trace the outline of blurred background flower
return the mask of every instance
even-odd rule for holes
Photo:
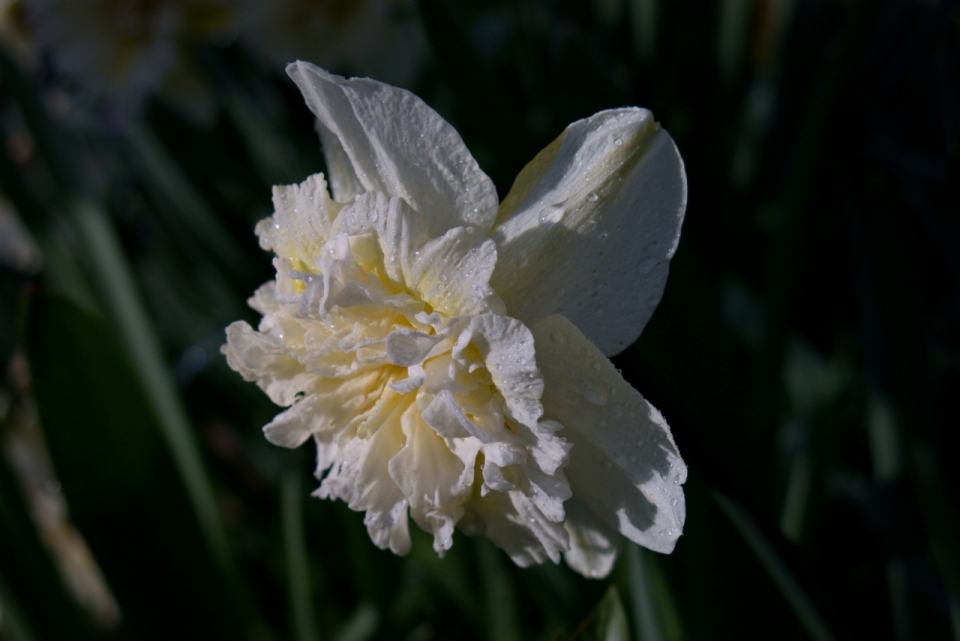
[[[176,635],[219,639],[546,639],[637,638],[960,639],[960,475],[951,457],[958,449],[960,371],[960,24],[956,0],[594,0],[428,0],[400,3],[67,2],[5,2],[0,13],[0,189],[9,207],[0,208],[0,443],[0,639],[165,639]],[[521,167],[571,122],[608,107],[649,107],[675,139],[687,166],[690,194],[684,233],[662,301],[639,341],[613,360],[624,376],[664,413],[689,469],[685,533],[669,557],[628,546],[607,581],[588,581],[552,563],[521,571],[487,541],[459,536],[445,559],[437,559],[428,536],[413,530],[409,556],[399,558],[371,547],[360,516],[341,504],[305,498],[312,470],[306,458],[268,446],[260,431],[276,409],[231,372],[218,352],[228,321],[255,318],[243,301],[272,271],[250,230],[271,211],[270,185],[295,183],[325,168],[312,118],[278,67],[288,55],[307,57],[340,73],[370,74],[411,88],[456,128],[503,198]]]

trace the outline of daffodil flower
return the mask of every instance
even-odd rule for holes
[[[263,285],[249,302],[263,317],[257,330],[242,321],[229,325],[224,352],[231,367],[261,387],[284,411],[263,429],[269,442],[294,449],[312,437],[318,450],[319,497],[340,499],[365,515],[367,530],[375,544],[403,555],[410,547],[408,517],[434,536],[434,547],[441,555],[451,547],[454,528],[490,538],[520,566],[561,560],[588,577],[608,574],[625,537],[656,551],[671,552],[683,528],[685,468],[663,416],[625,381],[607,358],[634,342],[659,302],[685,211],[686,181],[683,163],[672,140],[645,109],[611,109],[572,124],[522,170],[503,203],[454,129],[412,93],[368,79],[343,79],[302,61],[287,68],[318,120],[332,191],[322,173],[274,190],[275,214],[257,225],[261,246],[275,253],[276,280]]]

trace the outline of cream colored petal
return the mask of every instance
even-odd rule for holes
[[[685,518],[685,505],[682,484],[686,479],[687,469],[679,455],[668,426],[660,413],[624,381],[612,364],[570,321],[558,314],[542,320],[531,329],[536,342],[537,362],[544,379],[543,407],[545,417],[565,425],[560,434],[573,444],[565,472],[575,497],[585,502],[595,516],[633,541],[659,552],[670,552],[681,534]]]
[[[572,569],[589,578],[605,578],[611,571],[622,547],[623,538],[621,534],[608,526],[591,512],[588,506],[578,498],[572,498],[565,503],[566,519],[564,524],[570,538],[570,549],[564,553],[564,559]]]
[[[503,305],[488,283],[497,261],[496,245],[485,235],[474,227],[453,227],[434,239],[429,238],[423,217],[398,197],[388,198],[379,192],[368,192],[357,197],[351,205],[343,209],[337,223],[337,229],[352,236],[373,231],[377,236],[382,257],[383,275],[392,285],[415,292],[419,298],[440,312],[452,316],[490,311],[503,312]]]
[[[404,446],[405,439],[399,420],[410,404],[394,403],[378,419],[378,425],[368,438],[353,438],[343,448],[341,456],[325,478],[316,494],[322,498],[339,498],[347,503],[352,510],[367,512],[364,521],[373,542],[383,549],[389,549],[398,554],[409,552],[410,544],[407,522],[408,503],[404,494],[391,477],[388,471],[389,462]]]
[[[503,305],[488,284],[497,262],[497,254],[494,243],[474,228],[455,227],[446,232],[442,237],[429,240],[404,262],[404,274],[408,287],[419,293],[420,297],[438,311],[450,315],[473,314],[491,310],[497,312],[503,312]]]
[[[650,111],[635,108],[606,111],[572,124],[521,171],[498,213],[491,237],[496,241],[499,260],[490,284],[507,305],[508,313],[529,325],[555,312],[567,317],[608,356],[619,352],[638,337],[660,299],[667,276],[669,262],[676,249],[686,206],[687,192],[684,165],[670,136],[655,123]]]
[[[493,182],[482,172],[457,132],[432,109],[410,92],[369,79],[347,79],[330,74],[314,65],[300,61],[287,66],[287,72],[301,90],[310,109],[339,141],[359,181],[367,191],[375,191],[402,198],[427,219],[430,236],[435,237],[456,226],[472,225],[486,232],[494,221],[498,200]]]
[[[356,425],[368,411],[374,407],[382,392],[388,377],[380,369],[361,373],[345,379],[334,379],[316,378],[305,397],[277,416],[262,429],[268,441],[279,446],[291,448],[298,447],[312,435],[338,431]]]
[[[319,135],[332,191],[335,200],[344,203],[351,201],[354,197],[364,192],[364,188],[356,174],[339,138],[318,120],[316,120],[316,129]]]
[[[323,174],[314,174],[300,184],[273,186],[273,196],[274,214],[258,222],[255,229],[263,249],[273,251],[278,257],[298,261],[312,267],[314,257],[320,256],[324,245],[332,235],[332,225],[340,208],[339,204],[331,201]]]
[[[434,550],[442,554],[451,547],[454,527],[464,513],[463,504],[470,496],[473,480],[473,469],[466,467],[461,459],[451,451],[444,440],[422,420],[419,410],[414,403],[402,418],[403,431],[406,438],[403,448],[390,459],[388,466],[390,476],[402,491],[410,507],[411,515],[420,527],[434,534]]]
[[[221,351],[225,356],[230,367],[239,373],[245,380],[255,382],[278,406],[291,406],[297,399],[297,395],[307,391],[316,376],[307,372],[297,359],[289,355],[281,340],[269,335],[258,333],[244,321],[236,321],[226,328],[227,343],[221,347]]]

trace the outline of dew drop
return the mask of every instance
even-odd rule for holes
[[[540,214],[538,219],[541,225],[546,228],[550,228],[561,220],[564,214],[564,210],[558,206],[553,206],[546,209]]]
[[[610,235],[606,232],[601,232],[603,233],[599,234],[599,239],[604,240],[608,238],[609,236]]]
[[[591,202],[596,202],[598,199],[598,195],[594,192],[590,192],[587,197],[587,200]]]
[[[622,141],[620,138],[616,138],[613,143],[617,146],[621,146],[622,145]]]
[[[671,506],[676,506],[678,503],[678,499],[675,498],[671,500]]]
[[[584,390],[584,396],[589,403],[599,406],[604,406],[608,401],[608,394],[605,388],[595,384],[587,384]]]

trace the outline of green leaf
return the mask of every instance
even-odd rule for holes
[[[116,336],[104,320],[88,314],[66,299],[50,295],[36,297],[30,313],[28,342],[35,390],[53,463],[70,506],[72,517],[86,538],[120,604],[124,629],[146,638],[172,638],[189,628],[198,639],[239,639],[247,637],[244,624],[251,616],[241,611],[203,537],[202,530],[168,449],[164,445],[160,426]]]
[[[319,641],[310,587],[309,562],[304,533],[302,495],[298,467],[293,467],[284,473],[281,486],[281,499],[282,525],[286,555],[292,617],[297,641]]]
[[[568,641],[629,641],[629,635],[627,619],[618,591],[615,586],[611,586],[595,608]]]
[[[719,506],[749,547],[791,608],[810,637],[815,641],[832,641],[833,637],[822,618],[804,591],[757,526],[741,506],[719,492],[712,492],[713,496]]]

